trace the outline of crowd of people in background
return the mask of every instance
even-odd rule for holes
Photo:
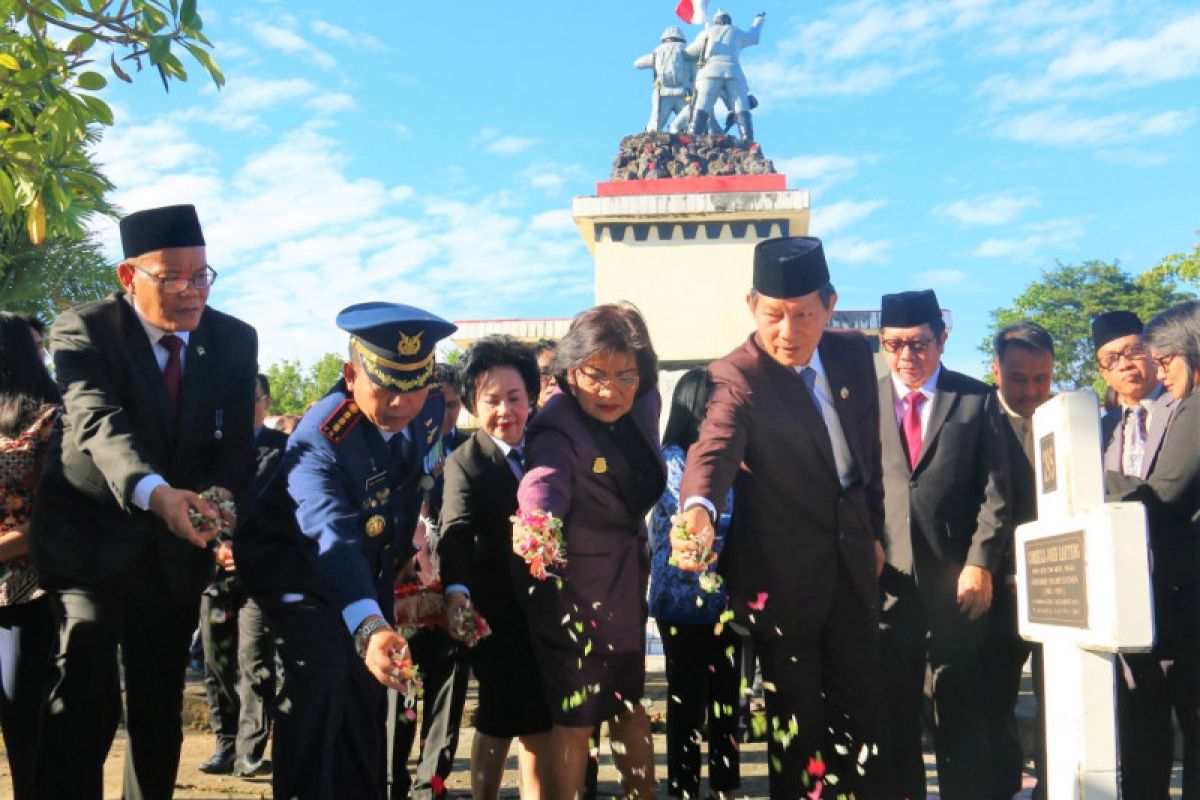
[[[628,304],[600,305],[578,314],[562,340],[531,343],[496,334],[474,342],[454,366],[435,363],[435,349],[456,327],[426,310],[388,302],[356,303],[337,315],[348,349],[342,378],[285,433],[268,428],[272,388],[258,369],[254,328],[206,305],[215,280],[194,208],[177,205],[134,213],[122,220],[121,292],[62,313],[47,333],[52,378],[38,320],[0,311],[0,717],[16,798],[101,798],[104,763],[122,718],[127,734],[124,797],[173,797],[182,739],[180,717],[190,636],[199,627],[215,751],[202,772],[270,777],[275,798],[446,797],[470,676],[479,688],[470,758],[471,797],[498,799],[514,744],[522,798],[594,797],[601,726],[605,726],[626,796],[649,799],[660,783],[645,704],[647,620],[654,617],[666,660],[666,793],[677,798],[735,796],[749,688],[761,673],[771,797],[925,798],[922,730],[932,734],[940,794],[948,800],[1012,799],[1032,757],[1044,797],[1045,743],[1022,753],[1014,712],[1025,663],[1041,696],[1042,651],[1018,635],[1013,528],[1037,517],[1032,415],[1052,394],[1056,342],[1033,321],[1003,327],[993,338],[992,386],[943,366],[949,333],[932,289],[883,295],[879,337],[829,329],[837,298],[820,240],[793,236],[759,242],[749,265],[748,338],[728,355],[676,377],[661,436],[660,366],[644,319]],[[1183,736],[1183,797],[1200,794],[1200,303],[1183,303],[1144,323],[1129,310],[1111,308],[1092,320],[1092,352],[1112,395],[1100,429],[1108,499],[1142,501],[1148,512],[1156,640],[1152,653],[1122,655],[1115,691],[1123,797],[1153,800],[1169,796],[1174,716]],[[565,559],[541,561],[523,544],[531,519],[556,525]]]

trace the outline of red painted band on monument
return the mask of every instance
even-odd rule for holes
[[[782,174],[705,176],[623,181],[597,182],[596,191],[598,197],[700,193],[786,191],[786,176]]]

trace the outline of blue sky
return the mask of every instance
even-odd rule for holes
[[[209,301],[258,327],[263,364],[287,357],[308,361],[343,344],[332,318],[343,305],[373,298],[412,303],[452,319],[572,315],[592,303],[592,261],[570,218],[570,202],[607,178],[620,138],[643,127],[649,108],[649,74],[632,68],[634,58],[652,49],[673,16],[674,0],[603,3],[334,3],[201,0],[199,8],[229,83],[218,93],[189,61],[192,80],[165,93],[154,74],[104,91],[118,117],[96,154],[117,186],[115,201],[127,210],[171,202],[195,202],[205,223],[210,261],[221,275]],[[989,309],[1004,305],[1054,262],[1119,259],[1131,271],[1145,270],[1167,254],[1190,249],[1200,237],[1200,15],[1195,3],[960,0],[834,3],[732,0],[724,6],[742,26],[759,10],[768,13],[761,43],[742,58],[760,107],[755,118],[757,139],[792,187],[813,191],[812,233],[825,239],[841,308],[878,308],[880,293],[931,286],[955,316],[947,364],[979,375]],[[680,287],[681,304],[703,287]],[[115,234],[102,230],[116,257]]]

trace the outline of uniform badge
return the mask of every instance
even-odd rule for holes
[[[376,537],[383,533],[386,527],[385,518],[381,515],[373,515],[365,522],[365,531],[369,537]]]
[[[320,427],[321,432],[335,445],[341,443],[361,418],[361,414],[357,405],[352,399],[346,399],[333,412]]]
[[[840,396],[842,400],[847,400],[850,395],[849,389],[846,387],[841,387],[840,392]]]
[[[594,460],[592,469],[594,474],[603,474],[607,472],[607,463],[605,457],[598,457]]]
[[[432,475],[426,474],[420,478],[419,484],[419,488],[423,491],[427,492],[433,489],[435,484],[435,479]]]

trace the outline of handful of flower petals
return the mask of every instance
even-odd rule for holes
[[[550,577],[556,577],[548,568],[566,565],[566,554],[562,528],[562,521],[551,513],[539,510],[528,512],[518,510],[517,514],[509,518],[513,525],[513,551],[528,563],[531,576],[543,581]]]
[[[217,514],[216,518],[210,518],[192,509],[188,510],[189,520],[195,530],[202,535],[210,533],[221,534],[227,534],[231,532],[231,527],[227,520],[233,518],[236,512],[236,508],[231,492],[223,487],[214,486],[198,494]]]
[[[698,578],[699,586],[704,592],[713,593],[719,590],[724,582],[722,576],[711,568],[717,559],[717,554],[712,550],[711,546],[703,541],[700,536],[690,532],[685,525],[681,516],[677,514],[671,518],[672,534],[675,538],[689,542],[695,542],[696,546],[691,556],[703,569]],[[669,564],[678,568],[680,559],[678,555],[672,553],[668,560]]]
[[[393,651],[393,662],[397,679],[402,686],[397,690],[405,708],[413,708],[416,702],[423,694],[423,682],[418,668],[407,656],[406,652],[400,651]]]
[[[476,608],[472,605],[455,607],[451,613],[450,626],[450,634],[465,643],[467,647],[473,647],[482,639],[491,634],[490,626]]]

